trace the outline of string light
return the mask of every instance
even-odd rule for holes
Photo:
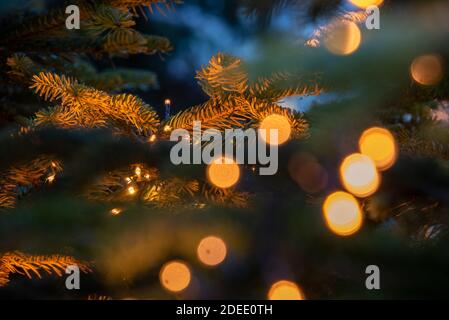
[[[359,47],[361,43],[362,37],[361,32],[358,26],[354,22],[350,21],[338,21],[332,25],[332,29],[327,33],[324,39],[324,43],[327,49],[332,53],[338,55],[349,55],[356,51]]]
[[[234,185],[239,181],[240,175],[240,169],[237,163],[232,159],[225,157],[221,157],[212,161],[212,163],[208,165],[207,170],[207,175],[209,182],[219,188],[225,189],[230,187]]]
[[[169,125],[165,125],[163,129],[164,132],[168,132],[172,130],[172,129]]]
[[[275,145],[279,145],[284,143],[290,138],[291,132],[291,126],[289,120],[286,116],[278,114],[272,114],[263,119],[259,127],[260,131],[261,138],[268,144]],[[277,130],[278,136],[276,141],[270,141],[270,130]]]
[[[122,211],[122,209],[118,208],[114,208],[110,210],[110,213],[113,215],[119,215]]]
[[[157,138],[155,134],[152,134],[149,139],[150,144],[151,143],[155,142]]]
[[[165,99],[164,103],[165,107],[165,119],[168,119],[170,116],[171,110],[170,112],[171,106],[171,100],[169,99]]]
[[[366,197],[372,195],[378,188],[380,184],[380,177],[376,169],[374,162],[368,156],[357,153],[348,156],[343,161],[340,168],[340,172],[341,180],[345,188],[351,193],[359,197]]]
[[[348,236],[353,234],[361,228],[363,222],[363,218],[359,204],[355,197],[348,193],[339,191],[332,194],[327,197],[323,205],[323,211],[325,223],[330,230],[336,234],[342,236]]]
[[[397,148],[395,140],[391,132],[386,129],[377,127],[373,127],[364,131],[361,136],[359,140],[359,144],[360,152],[365,155],[371,158],[374,162],[376,166],[379,170],[385,170],[391,167],[395,163],[397,156]]]
[[[187,288],[190,283],[191,279],[191,273],[189,267],[184,263],[180,261],[172,261],[165,264],[161,269],[159,277],[161,285],[168,290],[174,292],[179,292]]]
[[[140,167],[136,167],[135,170],[135,174],[138,176],[140,176],[142,171],[141,172],[141,168]]]
[[[134,195],[136,192],[136,188],[132,186],[128,187],[128,192],[130,195]]]
[[[417,57],[412,63],[410,68],[410,72],[413,79],[418,83],[424,85],[434,85],[438,83],[442,79],[443,75],[443,66],[442,59],[436,55],[430,54]]]
[[[221,263],[225,259],[227,252],[226,244],[221,238],[213,236],[209,236],[202,239],[199,244],[197,248],[197,254],[200,261],[206,265],[211,266],[215,266]]]
[[[55,174],[53,174],[49,175],[46,179],[46,183],[47,182],[51,184],[55,179]]]
[[[349,0],[351,3],[360,8],[365,9],[371,6],[380,6],[383,2],[385,0]]]
[[[268,300],[304,300],[305,296],[304,295],[296,283],[290,281],[284,280],[280,280],[272,285],[269,291],[268,296]]]

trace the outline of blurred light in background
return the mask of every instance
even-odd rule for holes
[[[434,55],[424,55],[418,57],[412,62],[410,71],[413,79],[418,83],[424,85],[434,85],[438,83],[442,79],[443,75],[443,65],[441,57]]]
[[[347,55],[351,54],[356,51],[359,47],[361,43],[362,37],[361,32],[358,26],[354,22],[348,21],[337,21],[331,24],[330,30],[326,31],[326,34],[324,38],[324,43],[327,49],[332,53],[338,55]]]
[[[226,244],[221,238],[213,236],[209,236],[202,239],[199,244],[197,250],[197,254],[200,261],[206,265],[211,266],[215,266],[221,263],[225,259],[227,252]]]
[[[367,156],[362,154],[357,153],[347,156],[342,163],[340,169],[340,176],[343,184],[347,191],[359,197],[366,197],[372,195],[378,188],[380,184],[380,177],[377,171],[374,161]]]
[[[268,296],[268,300],[304,300],[305,296],[297,285],[293,282],[285,280],[280,280],[272,285],[269,291]]]
[[[359,204],[355,197],[348,193],[339,191],[332,194],[327,197],[323,205],[323,211],[326,224],[329,229],[336,234],[342,236],[348,236],[353,234],[361,228],[363,222],[363,218]]]
[[[160,272],[160,282],[163,287],[170,291],[174,292],[178,292],[183,290],[188,287],[191,280],[191,275],[189,267],[185,263],[178,261],[172,261],[165,264],[162,268]]]
[[[118,208],[114,208],[110,210],[110,213],[113,215],[119,215],[122,211],[122,209]]]
[[[397,148],[395,140],[392,134],[386,129],[377,127],[373,127],[364,131],[359,140],[359,144],[360,152],[365,155],[371,158],[374,162],[376,166],[379,170],[385,170],[389,168],[394,164],[397,157]]]
[[[363,9],[370,7],[368,6],[378,6],[382,4],[384,0],[349,0],[352,4],[360,8],[364,8]]]
[[[210,183],[214,185],[219,188],[228,188],[234,185],[239,181],[240,175],[240,169],[237,163],[232,159],[224,157],[216,158],[212,163],[208,165],[207,170],[207,177]]]
[[[324,189],[327,185],[328,177],[326,170],[324,169],[313,155],[306,153],[300,153],[292,156],[289,160],[288,167],[288,171],[291,178],[305,191],[309,193],[315,193],[320,191]]]
[[[259,133],[261,137],[267,144],[278,145],[285,143],[289,139],[291,132],[291,127],[288,117],[278,114],[273,114],[266,117],[260,124],[259,129],[264,130]],[[278,130],[278,137],[277,141],[270,141],[270,132],[273,128]]]

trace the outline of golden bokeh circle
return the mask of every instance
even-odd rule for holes
[[[343,185],[347,191],[359,197],[367,197],[376,192],[380,184],[380,178],[373,160],[367,156],[359,153],[355,153],[348,156],[344,159],[340,167],[340,177]]]
[[[351,3],[360,8],[366,9],[367,8],[371,6],[379,6],[385,1],[383,0],[349,0]]]
[[[240,167],[233,159],[225,157],[220,157],[215,159],[208,165],[207,170],[207,177],[210,183],[219,188],[225,189],[233,186],[239,181],[240,175]]]
[[[190,283],[191,279],[191,273],[189,267],[184,263],[180,261],[170,261],[165,264],[161,269],[159,277],[160,277],[160,282],[163,287],[170,291],[175,292],[179,292],[187,288]]]
[[[284,143],[290,138],[291,132],[291,125],[289,120],[286,116],[278,114],[271,114],[263,119],[259,127],[260,131],[260,135],[263,140],[268,144],[273,145],[279,145]],[[270,134],[271,130],[277,130],[278,136],[276,141],[271,141],[271,136]]]
[[[357,199],[349,193],[339,191],[334,193],[333,193],[327,197],[323,205],[323,212],[326,225],[331,231],[340,236],[348,236],[354,234],[361,228],[363,221],[363,216]]]
[[[373,127],[364,131],[361,136],[359,140],[359,148],[361,153],[371,158],[374,162],[376,166],[379,170],[385,170],[390,168],[395,162],[397,158],[397,147],[396,142],[394,137],[389,130],[383,128],[377,127]]]
[[[411,65],[410,69],[410,73],[413,79],[418,83],[424,85],[434,85],[441,81],[444,71],[442,59],[437,55],[430,54],[424,55],[415,58]]]
[[[303,293],[296,283],[286,280],[280,280],[273,284],[270,289],[268,293],[268,300],[304,300],[305,298]]]
[[[211,266],[215,266],[223,262],[226,256],[227,252],[226,244],[221,238],[214,236],[209,236],[202,239],[199,244],[197,248],[197,255],[200,261],[206,265]]]
[[[326,34],[324,38],[324,43],[326,48],[332,53],[338,55],[349,55],[356,51],[359,47],[361,43],[362,39],[362,35],[358,25],[351,21],[339,20],[332,24],[331,28]]]

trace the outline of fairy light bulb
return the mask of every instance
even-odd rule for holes
[[[268,300],[304,300],[305,298],[303,293],[296,283],[286,280],[280,280],[273,284],[270,289],[268,293]]]
[[[233,186],[239,181],[240,175],[240,169],[237,163],[233,159],[225,157],[219,157],[214,160],[208,165],[207,170],[207,177],[210,183],[219,188],[227,189]]]
[[[390,168],[395,162],[397,158],[397,147],[395,139],[389,130],[383,128],[377,127],[373,127],[364,131],[361,136],[359,140],[359,148],[361,153],[371,158],[374,162],[377,168],[382,171]]]
[[[343,161],[340,168],[340,175],[342,183],[346,190],[358,197],[366,197],[372,195],[378,188],[380,184],[380,177],[377,171],[374,161],[367,156],[359,153],[355,153],[346,157]]]
[[[113,215],[119,215],[122,211],[122,209],[118,208],[114,208],[110,210],[110,213]]]
[[[166,289],[173,292],[179,292],[187,288],[190,283],[191,279],[191,273],[189,267],[184,263],[180,261],[170,261],[164,265],[161,269],[159,276],[161,285]]]
[[[52,183],[54,182],[55,178],[55,174],[50,174],[52,175],[49,175],[46,179],[47,182],[51,184]]]
[[[138,176],[140,176],[142,171],[140,167],[136,167],[135,170],[135,174]]]
[[[291,132],[291,127],[289,119],[286,116],[278,114],[273,114],[264,118],[259,126],[261,138],[268,144],[273,145],[279,145],[284,143],[290,138]],[[275,140],[271,141],[271,137],[270,132],[273,130],[277,130],[277,141]]]
[[[226,244],[221,238],[214,236],[209,236],[202,239],[199,244],[197,248],[197,255],[200,261],[206,265],[211,266],[215,266],[223,262],[226,256],[227,252]]]
[[[128,187],[128,192],[130,195],[134,195],[136,192],[136,188],[132,186]]]
[[[327,226],[331,231],[340,236],[348,236],[354,234],[361,228],[363,221],[363,216],[357,199],[352,195],[345,192],[339,191],[334,193],[333,193],[327,197],[323,205],[323,209],[324,219]]]
[[[331,29],[327,32],[324,38],[324,43],[326,48],[332,53],[338,55],[349,55],[356,51],[359,47],[361,43],[362,37],[361,32],[359,28],[355,23],[350,21],[342,20],[343,21],[338,21],[332,25]]]

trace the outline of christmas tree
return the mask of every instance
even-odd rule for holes
[[[449,148],[448,119],[447,26],[441,13],[449,9],[444,1],[393,3],[389,1],[251,1],[228,1],[221,6],[200,1],[189,3],[166,0],[80,0],[69,3],[42,1],[3,8],[1,22],[4,35],[0,42],[0,147],[0,296],[7,298],[137,299],[236,299],[410,298],[441,297],[447,294],[449,255],[445,249],[448,227]],[[196,72],[196,89],[169,90],[178,81],[162,73],[148,71],[148,64],[159,70],[178,49],[167,37],[146,34],[152,23],[161,26],[156,32],[173,36],[175,42],[183,38],[170,23],[185,15],[192,18],[198,7],[231,21],[253,21],[252,44],[258,51],[247,60],[218,48]],[[276,129],[276,139],[263,137],[269,147],[279,148],[276,175],[260,175],[264,161],[220,163],[174,163],[170,153],[177,142],[202,151],[212,143],[195,139],[195,123],[201,123],[200,133]],[[66,290],[66,271],[75,265],[81,273],[81,290]],[[287,30],[273,27],[273,20],[283,12],[295,13]],[[79,28],[67,28],[69,4],[79,9]],[[380,283],[367,279],[371,269],[381,273]],[[154,98],[166,90],[171,93],[163,99]],[[173,133],[186,133],[175,141]],[[257,144],[249,139],[246,145]]]

